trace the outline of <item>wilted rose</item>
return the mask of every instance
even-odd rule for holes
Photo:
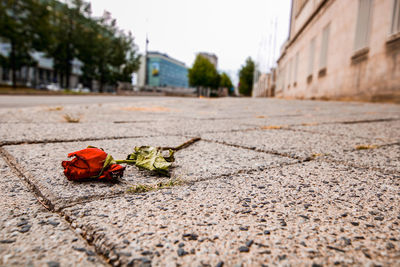
[[[112,157],[102,150],[94,147],[91,147],[71,153],[68,154],[68,157],[76,157],[70,161],[63,161],[62,165],[64,168],[64,173],[68,180],[72,180],[77,181],[86,179],[91,178],[96,178],[102,180],[112,180],[117,178],[122,177],[125,167],[120,165],[116,164]]]

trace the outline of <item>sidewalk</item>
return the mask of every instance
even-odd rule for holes
[[[228,266],[297,265],[315,266],[348,265],[400,265],[400,105],[342,102],[292,101],[273,99],[205,99],[161,98],[134,98],[129,102],[0,109],[0,200],[0,265],[67,266]],[[198,135],[202,140],[178,152],[171,178],[161,178],[128,166],[121,183],[116,184],[93,182],[79,183],[67,181],[62,172],[61,161],[66,159],[67,154],[91,145],[101,147],[115,158],[123,158],[139,145],[176,146]],[[179,178],[182,184],[161,190],[132,194],[127,190],[134,185],[153,184]],[[80,123],[67,123],[64,114],[76,119]]]

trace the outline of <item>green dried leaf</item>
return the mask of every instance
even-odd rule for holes
[[[145,146],[144,146],[134,148],[134,153],[128,155],[127,159],[124,163],[133,163],[140,168],[145,169],[159,173],[164,175],[168,175],[169,168],[174,160],[174,151],[169,149],[169,156],[164,157],[161,149],[157,147]]]

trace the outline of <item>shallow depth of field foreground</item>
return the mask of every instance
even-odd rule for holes
[[[233,98],[211,99],[152,97],[62,97],[9,97],[0,110],[0,230],[0,265],[73,266],[258,266],[266,265],[345,266],[393,266],[400,265],[400,105],[347,102],[333,102]],[[147,145],[165,147],[175,147],[195,137],[201,137],[200,141],[176,152],[170,177],[156,175],[129,165],[117,183],[96,181],[82,182],[67,181],[60,162],[67,159],[67,154],[85,148],[90,145],[102,148],[116,159],[126,158],[135,146]]]

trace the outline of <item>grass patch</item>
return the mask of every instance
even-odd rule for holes
[[[180,179],[171,179],[165,182],[161,182],[154,184],[140,184],[129,187],[127,191],[128,193],[132,193],[134,194],[139,193],[143,193],[172,187],[182,185],[183,183],[184,182]]]
[[[71,123],[79,123],[80,121],[80,117],[74,117],[68,114],[64,114],[63,117],[66,122]]]
[[[151,191],[155,190],[155,186],[153,185],[139,184],[131,187],[126,191],[129,193],[142,193]]]
[[[378,147],[377,145],[358,145],[354,148],[357,150],[363,150],[374,149]]]
[[[12,94],[10,95],[17,94],[43,94],[43,91],[37,90],[32,88],[22,87],[18,87],[14,89],[14,88],[6,86],[1,86],[0,89],[0,94]]]

